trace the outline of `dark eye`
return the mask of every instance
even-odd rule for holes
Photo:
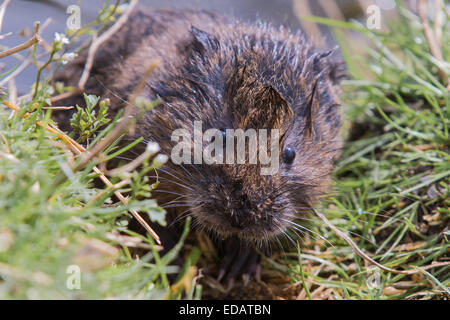
[[[286,147],[283,151],[283,162],[288,164],[292,163],[296,155],[294,150],[290,147]]]

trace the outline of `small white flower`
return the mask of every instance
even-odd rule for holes
[[[150,142],[148,143],[146,148],[149,153],[153,154],[157,153],[160,149],[160,147],[158,143],[154,142]]]
[[[48,86],[45,90],[48,95],[53,95],[55,92],[54,88],[52,86]]]
[[[420,44],[424,43],[423,42],[422,38],[418,37],[415,37],[414,39],[415,43]]]
[[[155,164],[160,165],[160,166],[166,163],[168,160],[169,159],[167,155],[159,154],[155,157],[154,162],[155,160]]]
[[[65,34],[61,33],[55,32],[54,37],[55,42],[63,44],[69,44],[69,40],[66,36]]]
[[[39,193],[40,189],[40,185],[39,182],[37,182],[31,187],[31,191],[36,194]]]
[[[73,60],[77,55],[76,53],[66,53],[60,58],[62,59],[62,63],[65,64],[69,61]]]

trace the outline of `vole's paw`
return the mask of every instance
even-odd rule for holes
[[[256,276],[258,276],[260,271],[260,256],[255,249],[248,245],[241,243],[236,239],[230,239],[226,241],[222,255],[222,260],[220,264],[219,272],[217,280],[225,284],[228,290],[232,288],[236,280],[242,278],[245,287],[248,284],[249,280]]]

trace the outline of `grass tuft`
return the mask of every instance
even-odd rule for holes
[[[260,288],[247,297],[318,299],[443,299],[449,297],[450,277],[449,259],[450,239],[449,223],[450,217],[450,141],[449,136],[450,98],[446,80],[449,74],[450,32],[447,12],[440,38],[442,59],[436,56],[436,46],[429,46],[430,34],[424,33],[424,19],[404,8],[399,1],[398,19],[392,21],[387,31],[372,31],[355,22],[338,22],[323,18],[309,18],[334,27],[351,77],[343,83],[346,146],[335,173],[333,191],[317,206],[330,222],[354,241],[362,251],[384,266],[399,270],[417,270],[416,274],[395,274],[370,265],[356,254],[352,247],[313,215],[298,222],[312,231],[301,236],[298,247],[265,259]],[[13,50],[14,55],[26,54],[21,63],[0,75],[0,83],[10,85],[0,99],[1,104],[8,102],[18,106],[17,111],[0,108],[0,299],[93,299],[116,298],[175,299],[184,297],[200,299],[207,288],[199,283],[198,263],[207,253],[185,242],[191,220],[187,220],[180,242],[167,254],[160,256],[159,247],[151,235],[143,236],[127,229],[133,210],[165,225],[165,213],[151,197],[154,185],[149,185],[147,174],[162,164],[161,158],[150,152],[143,154],[137,162],[110,172],[110,184],[99,186],[95,181],[102,173],[97,167],[133,147],[139,140],[124,148],[118,148],[118,136],[83,163],[72,150],[70,138],[47,130],[52,124],[51,113],[65,110],[47,106],[80,89],[49,85],[43,70],[64,61],[66,38],[60,34],[51,45],[38,44],[34,41]],[[107,122],[108,102],[86,95],[87,109],[79,109],[72,119],[73,136],[91,151],[114,132],[118,118]],[[108,25],[119,20],[120,0],[110,5],[107,1],[96,20],[78,31],[69,33],[68,42],[73,43],[82,36],[108,35]],[[37,83],[25,95],[17,97],[12,78],[26,65],[35,65]],[[181,269],[170,264],[181,251],[186,260]],[[138,259],[132,257],[133,248],[144,249],[146,253]],[[118,202],[114,196],[118,192],[131,195],[126,201]],[[179,273],[174,284],[169,285],[168,276]],[[207,240],[199,242],[202,248],[208,248]],[[156,103],[144,102],[145,107],[154,107]],[[39,24],[34,39],[39,40]],[[355,32],[361,33],[355,42]],[[102,108],[93,110],[97,103]]]

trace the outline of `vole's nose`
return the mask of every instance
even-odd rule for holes
[[[239,229],[242,229],[247,225],[246,222],[247,219],[245,218],[246,214],[243,209],[234,209],[236,210],[232,210],[231,217],[230,221],[232,226]]]
[[[252,218],[252,203],[245,194],[240,197],[239,201],[236,201],[234,208],[230,210],[230,216],[232,226],[237,228],[242,229],[251,224]]]

